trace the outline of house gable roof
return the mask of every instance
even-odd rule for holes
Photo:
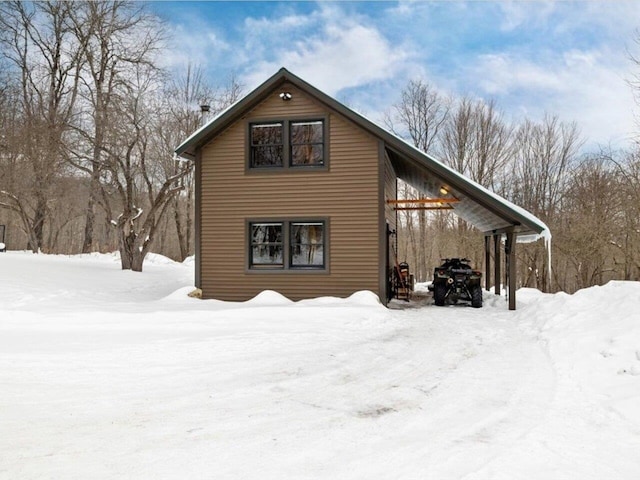
[[[485,233],[498,233],[511,230],[520,235],[543,236],[550,236],[548,227],[540,220],[525,210],[515,205],[471,180],[374,123],[283,68],[278,72],[194,133],[175,149],[176,154],[187,159],[195,159],[197,150],[264,100],[280,86],[286,83],[292,84],[331,110],[345,117],[383,142],[387,153],[398,177],[426,195],[439,196],[438,190],[443,186],[460,201],[452,205],[455,213]]]

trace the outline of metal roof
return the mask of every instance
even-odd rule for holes
[[[183,142],[175,151],[178,156],[194,160],[197,150],[267,97],[279,86],[285,83],[290,83],[330,109],[350,120],[383,142],[398,177],[427,196],[440,196],[439,189],[444,185],[459,201],[452,205],[455,213],[485,233],[497,233],[512,230],[519,235],[548,235],[548,228],[542,221],[523,209],[476,183],[381,127],[304,81],[287,70],[283,68],[251,92],[217,116]]]

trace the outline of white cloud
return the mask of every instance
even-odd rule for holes
[[[501,31],[512,31],[517,29],[524,25],[530,25],[533,23],[538,23],[545,22],[553,13],[557,3],[554,1],[546,0],[548,1],[521,2],[523,1],[504,1],[499,3],[503,15],[500,27]]]
[[[231,47],[222,37],[220,34],[207,25],[198,22],[187,25],[181,24],[170,25],[170,29],[169,34],[171,38],[170,46],[163,52],[159,59],[161,64],[169,68],[183,67],[190,63],[199,65],[205,68],[230,51]]]
[[[477,64],[474,68],[478,86],[487,93],[493,95],[508,94],[515,90],[523,88],[532,89],[557,89],[561,87],[560,79],[552,72],[528,61],[519,59],[507,54],[487,54],[478,56]]]
[[[544,111],[557,115],[563,120],[577,122],[589,143],[610,143],[621,145],[627,142],[634,129],[631,92],[625,81],[626,64],[622,56],[612,56],[610,52],[598,51],[581,51],[575,49],[536,61],[512,54],[481,55],[466,73],[471,78],[477,79],[477,85],[484,94],[498,98],[499,103],[513,112],[519,111],[528,116],[540,117]]]
[[[250,17],[245,20],[245,26],[248,32],[263,33],[268,33],[272,34],[275,32],[305,27],[311,25],[314,21],[313,15],[305,15],[289,14],[272,19],[268,19],[264,17],[257,19]]]
[[[214,78],[222,78],[235,71],[248,92],[283,66],[324,91],[347,102],[354,108],[376,118],[394,103],[409,79],[419,77],[456,96],[494,97],[503,111],[517,121],[521,115],[539,119],[545,110],[566,120],[576,120],[591,142],[623,142],[637,128],[633,120],[633,99],[625,79],[629,77],[630,63],[624,46],[630,47],[633,29],[640,24],[640,12],[635,1],[599,2],[429,2],[402,0],[398,3],[368,8],[359,3],[318,3],[311,6],[281,3],[271,9],[255,9],[264,16],[247,16],[239,23],[218,26],[218,30],[212,29],[205,19],[196,17],[185,26],[174,26],[177,48],[166,54],[164,61],[171,66],[183,65],[189,60],[203,65]]]
[[[361,23],[356,19],[347,18],[343,13],[335,9],[325,8],[314,18],[320,25],[315,33],[307,37],[299,37],[295,42],[277,46],[277,50],[270,55],[268,60],[259,61],[251,70],[246,79],[246,85],[254,86],[263,81],[283,66],[329,94],[334,95],[342,89],[364,85],[370,82],[390,78],[397,73],[409,56],[401,47],[394,48],[378,29]],[[261,26],[265,26],[266,20],[261,20]]]

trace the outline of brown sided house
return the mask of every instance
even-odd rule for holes
[[[489,252],[493,235],[496,258],[500,252],[498,239],[506,235],[507,259],[514,258],[516,236],[544,234],[547,230],[542,222],[525,211],[483,188],[363,117],[286,70],[282,69],[261,85],[188,138],[175,152],[180,156],[194,161],[196,169],[196,285],[202,289],[203,297],[237,301],[249,299],[265,289],[275,290],[294,300],[320,296],[347,296],[359,290],[372,290],[386,304],[389,272],[394,260],[390,257],[388,232],[396,229],[396,185],[398,177],[430,197],[439,197],[459,215],[485,233],[487,289],[489,284]],[[500,279],[499,262],[495,262],[495,278]],[[515,283],[510,294],[515,309]],[[515,261],[511,261],[508,268],[515,269]]]

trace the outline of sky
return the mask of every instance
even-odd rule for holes
[[[539,121],[546,114],[556,115],[565,122],[577,122],[589,150],[600,146],[627,147],[640,128],[636,120],[638,112],[628,81],[640,68],[633,65],[629,54],[640,56],[640,44],[634,42],[640,28],[640,1],[501,1],[302,2],[150,2],[151,9],[165,20],[171,40],[163,58],[165,65],[178,70],[189,63],[201,66],[214,84],[223,85],[233,75],[250,91],[283,67],[380,124],[384,115],[399,98],[402,90],[411,79],[427,82],[446,95],[496,101],[507,120],[517,123],[526,117]]]

